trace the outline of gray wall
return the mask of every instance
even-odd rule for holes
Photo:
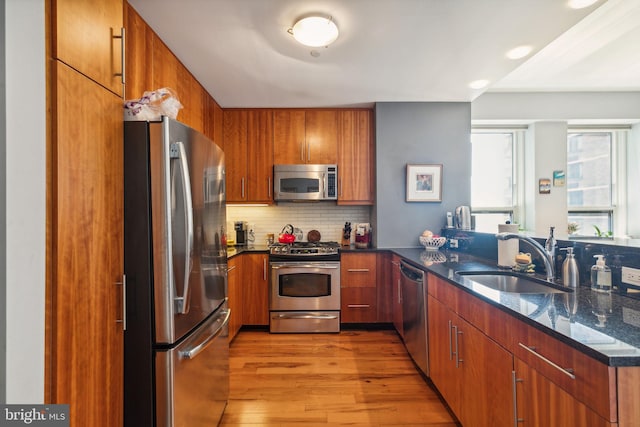
[[[471,127],[471,104],[454,102],[412,103],[377,103],[375,109],[376,131],[376,204],[373,208],[372,219],[374,230],[374,245],[383,248],[420,246],[418,237],[424,229],[439,231],[445,224],[447,211],[454,212],[456,205],[470,205],[471,153],[470,137]],[[406,202],[406,164],[443,164],[443,179],[442,202]]]

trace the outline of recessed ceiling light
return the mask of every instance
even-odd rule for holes
[[[530,46],[522,45],[524,46],[519,46],[508,51],[506,55],[509,59],[520,59],[525,57],[529,55],[532,51],[532,47]]]
[[[580,9],[588,7],[592,5],[598,1],[599,0],[569,0],[568,3],[569,7],[575,9]]]
[[[473,89],[482,89],[489,85],[489,81],[485,79],[479,79],[481,80],[476,80],[469,83],[469,87]]]
[[[334,42],[338,37],[339,31],[336,25],[330,16],[329,18],[318,16],[309,16],[298,21],[288,31],[298,42],[306,46],[317,47],[327,46]]]

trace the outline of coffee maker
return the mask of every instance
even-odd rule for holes
[[[247,223],[244,221],[235,221],[234,223],[234,227],[236,235],[235,241],[237,246],[238,245],[246,245],[247,243]]]

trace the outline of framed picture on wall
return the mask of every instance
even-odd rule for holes
[[[427,164],[423,165],[407,164],[406,171],[406,202],[442,202],[442,164]]]

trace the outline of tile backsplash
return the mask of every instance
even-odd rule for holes
[[[233,222],[238,221],[247,221],[249,228],[254,227],[255,244],[265,244],[267,233],[273,233],[276,237],[285,225],[291,224],[295,227],[302,229],[305,242],[308,231],[315,229],[321,233],[321,240],[340,242],[342,230],[346,221],[351,223],[354,231],[356,223],[371,223],[371,208],[367,206],[340,206],[329,203],[282,203],[274,206],[227,206],[227,223],[230,231],[233,232]],[[352,242],[355,237],[352,232]]]

